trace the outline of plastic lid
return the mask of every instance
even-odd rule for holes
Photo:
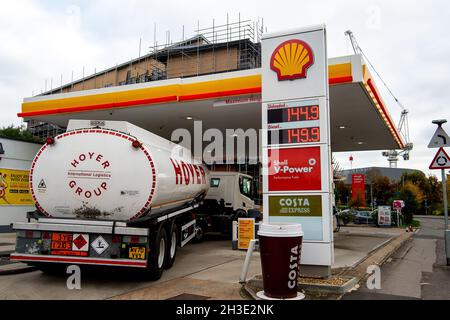
[[[301,224],[283,223],[271,223],[273,224],[262,223],[259,228],[258,235],[262,236],[275,237],[298,237],[304,235]]]

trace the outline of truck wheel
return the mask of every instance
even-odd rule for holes
[[[169,233],[169,239],[168,244],[166,248],[165,261],[165,268],[168,269],[172,267],[175,261],[177,250],[178,245],[177,241],[178,237],[178,228],[177,226],[174,222]]]
[[[195,243],[199,243],[203,240],[205,233],[205,229],[203,225],[204,224],[198,224],[200,225],[196,225],[195,231],[195,235],[193,239],[194,244]]]
[[[147,271],[148,275],[151,280],[157,280],[161,278],[164,269],[164,265],[167,248],[167,244],[168,244],[166,231],[163,227],[157,232],[156,236],[152,242],[150,252],[148,258],[148,262]]]

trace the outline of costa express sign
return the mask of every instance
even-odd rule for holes
[[[285,216],[289,217],[293,216],[298,217],[322,217],[322,203],[320,195],[307,195],[303,196],[291,195],[284,195],[282,196],[269,196],[269,208],[270,216]]]
[[[321,190],[321,171],[320,148],[319,146],[316,147],[296,148],[276,149],[268,149],[268,163],[269,167],[268,186],[268,191],[290,191]]]

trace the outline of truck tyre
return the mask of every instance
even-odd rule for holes
[[[166,246],[165,263],[165,267],[166,269],[170,269],[173,265],[175,261],[178,245],[178,227],[175,222],[172,225],[168,234],[168,245]]]
[[[203,240],[206,230],[205,226],[203,223],[199,223],[201,224],[196,225],[195,230],[195,235],[193,239],[193,243],[199,243]]]
[[[164,268],[165,260],[167,249],[168,240],[167,239],[167,234],[165,228],[161,227],[154,237],[152,237],[152,242],[150,246],[150,251],[148,255],[147,276],[152,280],[157,280],[161,278]]]

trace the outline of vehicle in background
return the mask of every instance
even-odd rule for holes
[[[196,221],[196,241],[201,241],[206,233],[213,232],[217,232],[227,235],[231,235],[232,231],[232,223],[240,218],[255,218],[258,222],[261,218],[261,212],[256,209],[254,199],[254,181],[251,176],[237,172],[210,172],[210,187],[201,205],[195,209]]]
[[[375,222],[374,218],[373,217],[373,212],[369,211],[360,211],[358,212],[357,212],[353,219],[353,222],[356,224],[374,224]]]
[[[343,210],[337,213],[338,217],[342,223],[342,225],[346,225],[349,223],[353,222],[355,215],[359,212],[355,209],[351,208]]]

